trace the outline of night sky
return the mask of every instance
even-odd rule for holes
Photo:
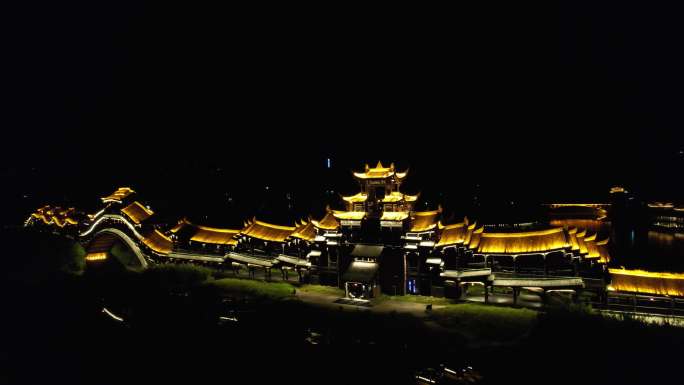
[[[108,4],[82,1],[22,4],[8,13],[3,54],[2,165],[4,224],[14,223],[38,205],[53,203],[93,209],[97,198],[123,184],[135,188],[158,209],[188,210],[212,223],[241,221],[247,213],[273,211],[288,191],[294,196],[297,214],[321,209],[321,196],[328,187],[344,193],[356,193],[349,171],[380,160],[411,168],[411,192],[422,191],[431,204],[447,195],[454,206],[476,194],[507,201],[603,201],[611,185],[623,185],[645,199],[681,201],[680,170],[684,162],[681,106],[684,88],[681,10],[625,2],[569,3],[539,7],[420,9],[398,7],[375,8],[264,6],[215,8],[187,3],[121,1]],[[333,171],[325,171],[325,158],[332,158]]]

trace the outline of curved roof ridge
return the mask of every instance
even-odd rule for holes
[[[289,226],[279,225],[273,224],[258,220],[257,220],[255,216],[254,219],[253,223],[258,224],[262,226],[269,227],[274,229],[283,230],[288,230],[292,231],[296,229],[296,226]]]
[[[560,227],[550,229],[526,232],[506,233],[489,233],[485,232],[482,236],[484,237],[488,237],[492,238],[496,237],[500,238],[515,237],[520,237],[537,236],[548,235],[563,232],[564,228]]]

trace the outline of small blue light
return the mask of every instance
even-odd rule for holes
[[[327,158],[327,168],[330,169],[331,167],[331,159],[329,158]]]

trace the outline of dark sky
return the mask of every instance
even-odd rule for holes
[[[678,199],[682,192],[678,182],[684,147],[681,116],[683,77],[681,9],[623,2],[573,2],[536,7],[409,8],[397,6],[379,8],[260,6],[250,8],[132,1],[104,2],[34,2],[8,12],[3,78],[3,167],[6,203],[27,195],[58,198],[92,195],[125,183],[161,191],[206,190],[208,194],[253,190],[271,184],[288,189],[321,189],[321,166],[328,155],[345,171],[379,159],[411,166],[423,189],[468,194],[479,183],[504,197],[533,196],[539,200],[604,199],[608,187],[620,183],[652,199]]]

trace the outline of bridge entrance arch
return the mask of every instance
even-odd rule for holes
[[[98,231],[87,244],[86,249],[86,264],[94,264],[112,258],[116,258],[125,268],[130,270],[139,271],[147,268],[149,263],[146,257],[133,239],[121,230],[114,228],[105,228]]]

